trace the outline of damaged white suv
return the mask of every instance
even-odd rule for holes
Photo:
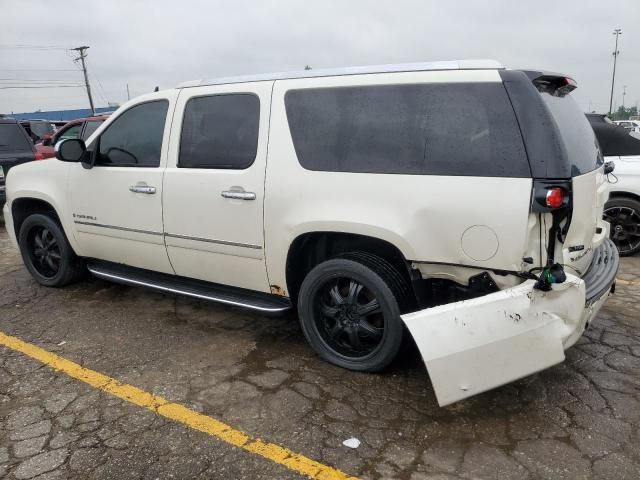
[[[13,168],[7,177],[6,225],[32,275],[42,285],[58,287],[80,278],[87,269],[97,277],[275,314],[297,306],[301,327],[311,346],[327,361],[352,370],[378,371],[392,362],[410,333],[422,353],[440,405],[470,396],[558,363],[595,315],[613,287],[619,259],[602,214],[608,191],[604,164],[590,125],[570,95],[576,83],[565,75],[505,69],[496,62],[483,60],[355,68],[188,82],[174,89],[142,96],[123,105],[87,140],[66,140],[57,145],[57,160],[34,162]]]

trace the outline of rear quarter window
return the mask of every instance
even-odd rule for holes
[[[565,149],[571,177],[575,177],[592,171],[602,165],[603,161],[596,137],[592,128],[584,114],[571,95],[558,96],[545,92],[540,93],[556,124],[560,138]]]
[[[286,93],[285,104],[289,126],[298,160],[303,167],[310,170],[325,171],[397,174],[515,177],[529,177],[531,174],[523,143],[511,104],[501,83],[461,83],[457,84],[422,84],[344,87],[290,90]]]

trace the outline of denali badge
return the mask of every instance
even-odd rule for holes
[[[97,218],[93,216],[88,215],[84,215],[78,214],[73,213],[73,218],[90,220],[95,221],[97,220]]]

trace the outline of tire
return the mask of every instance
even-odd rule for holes
[[[640,201],[632,198],[619,197],[615,197],[606,203],[604,211],[604,217],[611,225],[611,239],[617,247],[621,256],[630,256],[640,251]]]
[[[383,370],[395,359],[403,342],[404,326],[400,317],[402,304],[408,288],[399,273],[388,263],[379,257],[361,252],[352,252],[319,264],[308,273],[301,286],[298,301],[298,311],[301,327],[308,342],[321,358],[333,364],[350,370],[372,372]]]
[[[43,286],[52,287],[62,287],[77,280],[83,276],[86,270],[83,261],[75,255],[60,225],[49,216],[42,214],[32,214],[24,220],[19,230],[18,241],[24,264],[35,280]]]

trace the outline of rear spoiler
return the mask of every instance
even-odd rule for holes
[[[574,79],[566,75],[552,72],[532,71],[523,70],[523,73],[525,73],[540,92],[548,93],[554,96],[562,97],[565,96],[577,88],[577,84]]]

